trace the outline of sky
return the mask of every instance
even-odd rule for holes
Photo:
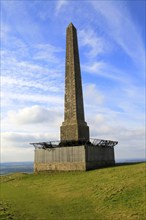
[[[100,139],[115,140],[119,142],[115,147],[115,160],[124,159],[145,158],[145,52],[146,48],[145,41],[145,32],[146,2],[141,0],[125,0],[121,1],[101,0],[81,0],[64,0],[60,1],[50,0],[37,1],[33,0],[1,0],[1,100],[1,162],[16,161],[33,161],[34,155],[34,147],[28,143],[33,142],[41,142],[53,140],[60,140],[60,127],[64,119],[64,102],[65,58],[66,29],[71,21],[77,29],[83,89],[85,119],[90,129],[90,137]]]

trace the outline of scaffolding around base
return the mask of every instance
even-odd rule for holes
[[[77,146],[84,145],[100,147],[113,147],[118,144],[118,141],[106,140],[100,139],[96,139],[90,138],[90,140],[86,140],[74,141],[75,140],[70,141],[66,141],[62,142],[58,141],[40,142],[34,143],[29,143],[32,145],[36,148],[43,149],[49,148],[62,147]]]

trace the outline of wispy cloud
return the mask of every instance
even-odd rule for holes
[[[17,101],[17,105],[28,105],[32,104],[32,105],[36,103],[44,105],[48,105],[48,108],[51,105],[61,107],[59,106],[64,104],[63,103],[62,96],[59,96],[51,94],[49,95],[36,93],[34,94],[30,93],[29,95],[28,91],[26,95],[23,91],[22,95],[21,93],[12,92],[14,93],[9,92],[5,92],[3,93],[2,94],[2,106],[4,103],[4,106],[9,106],[9,101],[10,103],[12,102],[15,107],[14,103],[15,104]],[[5,103],[5,98],[7,101],[7,103]]]
[[[57,55],[63,51],[60,47],[56,47],[50,44],[34,44],[31,48],[21,40],[15,37],[15,41],[12,41],[11,47],[6,49],[4,47],[1,53],[1,72],[2,76],[1,79],[2,101],[2,105],[6,107],[13,103],[13,106],[17,99],[17,105],[21,105],[25,102],[30,103],[42,103],[51,104],[51,102],[55,104],[61,103],[62,92],[64,85],[64,79],[63,81],[62,76],[64,69],[62,63],[62,56]],[[53,66],[54,63],[58,65]]]
[[[63,7],[68,4],[68,0],[58,0],[56,3],[56,8],[55,15],[58,15],[62,7]]]
[[[113,38],[121,47],[126,53],[137,65],[141,65],[143,71],[144,65],[144,59],[145,55],[144,46],[142,39],[139,33],[139,31],[133,22],[131,17],[128,11],[124,5],[125,4],[117,4],[120,2],[115,3],[115,1],[101,1],[95,2],[97,1],[91,1],[92,6],[93,5],[94,9],[98,11],[103,17],[104,20],[102,20],[101,24],[106,26],[107,34]]]
[[[22,39],[29,45],[31,45],[32,42],[37,42],[43,38],[41,30],[41,27],[37,24],[37,20],[32,18],[31,14],[28,9],[31,5],[31,2],[27,2],[28,4],[26,5],[24,1],[3,1],[1,2],[2,14],[1,18],[2,20],[2,25],[1,29],[3,33],[3,28],[6,24],[8,25],[9,23],[9,27],[13,27],[9,30],[11,30],[11,36],[18,36]],[[33,2],[32,2],[33,5],[35,3]]]
[[[83,71],[90,74],[95,74],[93,75],[97,77],[99,76],[103,78],[110,79],[117,82],[122,83],[129,84],[133,82],[134,82],[134,78],[133,80],[129,73],[129,76],[123,69],[123,71],[119,69],[107,62],[100,60],[101,61],[93,60],[88,60],[90,61],[85,64],[82,64],[81,66]]]
[[[57,54],[64,51],[62,48],[56,47],[50,44],[38,44],[40,45],[35,45],[34,48],[36,51],[36,53],[34,53],[33,59],[38,60],[43,60],[45,63],[45,61],[53,63],[58,63],[56,64],[60,63],[60,59],[58,58]],[[34,47],[30,48],[33,49],[33,48]]]
[[[105,53],[107,53],[108,49],[107,43],[105,41],[103,37],[99,36],[97,36],[97,34],[94,30],[90,28],[91,29],[87,28],[89,29],[83,29],[79,31],[79,40],[80,46],[85,46],[86,50],[87,50],[86,55],[89,58],[87,59],[92,59],[98,55]]]

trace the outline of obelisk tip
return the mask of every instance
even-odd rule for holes
[[[75,28],[75,27],[72,22],[68,25],[67,29],[68,28],[71,27]]]

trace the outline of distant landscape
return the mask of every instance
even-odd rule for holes
[[[20,172],[23,173],[32,173],[33,171],[33,163],[32,161],[30,162],[9,162],[1,163],[0,171],[0,175],[4,175],[7,174]]]
[[[22,173],[32,173],[33,171],[33,161],[29,161],[31,162],[9,162],[1,163],[0,171],[0,175],[4,175],[8,174],[21,172]],[[120,159],[115,162],[118,163],[128,163],[141,162],[145,162],[146,160],[146,159],[142,158],[137,158],[133,159]]]

